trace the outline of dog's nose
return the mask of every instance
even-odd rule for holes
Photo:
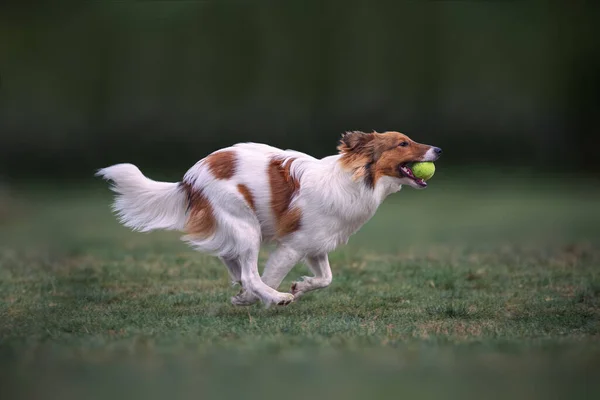
[[[436,148],[435,146],[434,151],[437,155],[441,155],[442,153],[442,149],[437,147]]]

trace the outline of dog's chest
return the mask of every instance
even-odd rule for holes
[[[355,233],[369,220],[370,220],[377,210],[377,204],[371,201],[367,203],[363,201],[348,205],[343,209],[341,209],[336,213],[330,216],[330,224],[326,228],[327,230],[326,235],[331,238],[333,248],[347,243],[351,235]]]
[[[375,213],[377,209],[377,204],[362,204],[355,209],[351,212],[340,216],[342,230],[341,234],[346,234],[349,236],[351,235],[361,228],[366,222],[372,218]]]
[[[372,191],[363,191],[350,197],[339,203],[334,214],[336,219],[335,228],[330,232],[335,238],[335,247],[341,244],[347,243],[349,237],[355,233],[367,222],[372,218],[383,201],[389,194],[399,191],[401,187],[392,179],[381,179],[382,182]]]

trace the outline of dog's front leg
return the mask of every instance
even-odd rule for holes
[[[332,274],[327,254],[322,254],[324,255],[312,256],[306,258],[307,265],[314,275],[313,277],[304,277],[302,281],[294,282],[291,288],[291,291],[295,298],[302,296],[306,292],[322,288],[329,286],[332,280]]]

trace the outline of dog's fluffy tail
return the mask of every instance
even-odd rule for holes
[[[187,197],[186,193],[179,183],[158,182],[145,177],[135,165],[129,164],[117,164],[98,171],[96,175],[113,182],[111,188],[117,194],[112,207],[122,224],[134,230],[144,232],[160,229],[171,230],[183,230],[186,219]]]

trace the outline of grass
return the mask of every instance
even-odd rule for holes
[[[109,196],[106,190],[31,190],[0,199],[0,392],[1,398],[92,398],[239,397],[256,398],[351,397],[462,398],[466,397],[583,398],[600,393],[596,377],[600,366],[600,188],[550,184],[541,179],[532,185],[484,182],[474,187],[438,177],[427,191],[405,190],[387,200],[373,219],[346,245],[330,255],[335,280],[328,289],[314,293],[287,307],[266,309],[260,306],[236,308],[228,300],[239,289],[230,287],[225,269],[216,259],[194,252],[179,241],[176,233],[135,234],[119,226],[108,210]],[[284,289],[308,270],[299,265],[284,283]],[[268,248],[260,255],[263,264]]]

